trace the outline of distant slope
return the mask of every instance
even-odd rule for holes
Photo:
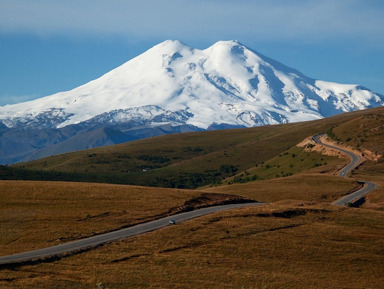
[[[39,150],[31,155],[29,158],[30,160],[42,158],[48,156],[87,149],[91,148],[103,146],[107,146],[127,142],[133,140],[128,135],[124,134],[120,131],[109,128],[99,128],[94,130],[76,135],[62,142],[55,144],[49,146]]]
[[[138,127],[132,128],[125,125],[120,125],[115,128],[100,126],[88,126],[80,124],[57,129],[53,128],[49,129],[27,130],[15,128],[14,129],[4,128],[0,128],[0,164],[11,164],[19,162],[27,161],[58,154],[80,150],[96,147],[122,143],[134,140],[152,137],[166,134],[197,131],[201,131],[196,127],[187,125],[173,126],[167,124],[156,127]]]
[[[76,174],[76,180],[99,181],[156,186],[191,188],[216,183],[231,175],[254,167],[258,164],[265,162],[288,150],[307,137],[322,132],[327,132],[331,134],[347,123],[352,123],[356,120],[370,118],[378,118],[377,122],[367,122],[365,129],[376,135],[372,144],[368,139],[360,145],[361,150],[366,147],[378,154],[384,154],[382,144],[384,140],[376,126],[381,125],[384,118],[384,107],[370,110],[348,113],[320,120],[307,122],[251,128],[216,131],[209,131],[162,136],[118,145],[71,153],[20,164],[12,167],[50,173]],[[348,134],[353,139],[359,138],[359,134],[352,133]],[[356,122],[355,128],[358,129],[360,122]],[[313,164],[318,161],[311,157]],[[367,127],[371,123],[375,127]]]
[[[24,160],[28,160],[29,156],[31,155],[41,148],[61,142],[68,138],[67,129],[65,131],[58,129],[53,129],[31,130],[26,131],[22,129],[0,129],[0,164],[10,164]],[[69,136],[73,134],[73,132],[69,132]]]

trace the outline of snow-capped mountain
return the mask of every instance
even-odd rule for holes
[[[309,120],[330,116],[339,113],[384,105],[384,97],[360,86],[340,84],[311,79],[294,69],[287,67],[252,50],[236,41],[221,41],[204,50],[194,49],[178,41],[165,41],[99,78],[84,85],[67,92],[63,92],[28,102],[0,107],[0,121],[8,127],[41,128],[60,128],[81,122],[112,124],[140,121],[146,125],[156,126],[168,123],[175,125],[188,124],[205,129],[214,123],[247,126],[253,126]]]
[[[205,50],[194,49],[178,41],[169,40],[159,44],[99,78],[70,91],[59,93],[28,102],[0,107],[0,152],[13,152],[0,154],[0,163],[7,163],[59,153],[135,139],[166,133],[234,127],[245,127],[310,120],[326,117],[339,113],[375,107],[384,105],[384,96],[357,85],[346,85],[311,79],[299,72],[252,50],[236,41],[220,41]],[[92,143],[85,140],[92,135]]]

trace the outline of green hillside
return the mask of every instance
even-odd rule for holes
[[[266,179],[287,176],[315,167],[333,164],[337,162],[334,158],[321,156],[316,153],[306,153],[294,146],[307,137],[319,133],[326,132],[335,139],[362,149],[367,149],[378,155],[382,155],[384,151],[382,144],[384,120],[384,108],[378,108],[369,110],[343,114],[329,118],[315,121],[278,125],[251,128],[176,134],[152,138],[111,146],[54,156],[34,161],[1,168],[2,179],[20,179],[59,180],[115,183],[182,188],[195,188],[211,184],[218,184],[229,177],[243,173],[255,172],[246,180]],[[263,163],[270,170],[266,173],[265,168],[261,171]]]

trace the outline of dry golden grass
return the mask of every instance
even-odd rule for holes
[[[230,211],[204,217],[158,231],[117,242],[80,254],[49,263],[0,270],[0,288],[95,288],[100,281],[109,288],[242,288],[363,288],[379,288],[383,281],[384,255],[384,213],[370,210],[337,208],[325,205],[356,187],[355,181],[326,174],[313,173],[262,181],[210,188],[205,191],[239,195],[261,201],[280,202],[262,207]],[[55,182],[28,182],[4,181],[0,183],[1,213],[1,251],[6,254],[42,247],[149,219],[184,204],[186,200],[200,196],[204,191],[161,189],[132,186]]]
[[[315,202],[327,202],[329,203],[339,198],[349,192],[359,187],[356,181],[352,180],[325,174],[298,174],[293,176],[263,181],[258,181],[241,184],[233,184],[231,185],[206,188],[205,191],[225,193],[226,194],[235,194],[263,202],[273,202],[290,199],[299,200],[303,200]]]
[[[384,111],[381,107],[380,109],[371,110],[367,110],[365,114],[350,120],[342,123],[333,129],[333,133],[336,135],[337,139],[344,143],[356,148],[360,148],[362,150],[368,150],[378,155],[384,155],[384,148],[382,145],[384,134]]]
[[[382,179],[383,180],[378,181],[377,178],[375,181],[378,186],[378,188],[371,192],[365,197],[366,201],[362,206],[363,208],[379,210],[384,211],[384,175]]]
[[[96,288],[96,284],[101,282],[108,288],[242,288],[314,288],[383,288],[384,280],[384,213],[369,210],[335,207],[324,205],[312,205],[292,202],[223,212],[203,217],[157,231],[128,239],[81,254],[50,263],[22,267],[11,270],[4,269],[0,271],[0,288]]]
[[[263,202],[272,202],[289,199],[304,200],[319,202],[331,202],[356,187],[356,183],[350,180],[324,175],[299,175],[290,177],[244,184],[210,188],[203,191],[199,191],[102,184],[55,182],[12,181],[0,181],[0,212],[1,220],[0,247],[3,255],[50,246],[76,239],[104,232],[132,224],[146,221],[166,214],[173,208],[180,207],[187,201],[208,192],[236,195]]]
[[[167,213],[169,209],[183,205],[185,201],[199,196],[202,192],[187,190],[167,189],[117,185],[81,183],[52,182],[14,181],[0,181],[0,250],[2,255],[40,248],[114,229],[131,224],[145,221],[154,218],[158,215]]]

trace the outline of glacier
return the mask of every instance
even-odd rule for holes
[[[187,126],[189,130],[203,130],[222,127],[246,127],[313,120],[331,116],[340,113],[380,106],[384,105],[384,96],[356,84],[342,84],[313,79],[292,68],[259,53],[236,41],[219,41],[204,50],[193,48],[177,40],[167,40],[153,47],[145,52],[98,78],[72,90],[58,93],[31,101],[0,107],[0,130],[13,129],[21,130],[60,129],[74,130],[68,137],[78,134],[80,130],[104,127],[118,128],[125,132],[137,128],[153,128],[166,125],[173,127]]]
[[[312,79],[293,69],[258,53],[236,41],[220,41],[205,50],[194,49],[179,41],[167,40],[155,46],[144,53],[109,72],[99,78],[70,91],[59,93],[28,102],[0,107],[0,121],[8,127],[15,127],[33,122],[33,127],[38,127],[40,118],[41,125],[59,128],[89,120],[103,114],[118,110],[128,110],[125,120],[134,107],[137,113],[141,109],[143,119],[148,117],[148,106],[159,107],[170,112],[185,111],[191,116],[182,122],[205,129],[213,123],[224,123],[235,125],[252,126],[310,120],[326,117],[339,113],[383,105],[384,97],[358,85],[346,85]]]

